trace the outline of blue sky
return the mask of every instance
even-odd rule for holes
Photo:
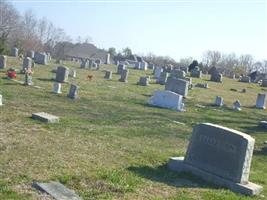
[[[68,35],[75,39],[79,36],[83,37],[90,36],[97,47],[104,48],[114,47],[119,50],[125,47],[130,47],[134,53],[146,53],[151,52],[159,55],[170,56],[177,60],[181,58],[190,56],[197,59],[201,58],[203,52],[207,50],[218,50],[224,53],[251,54],[257,59],[267,59],[267,4],[265,0],[246,0],[242,1],[236,0],[188,0],[169,0],[165,1],[139,0],[130,0],[126,1],[114,0],[104,0],[96,1],[84,0],[80,1],[62,0],[41,0],[37,1],[25,0],[12,0],[14,6],[22,13],[31,8],[39,18],[44,16],[58,26],[64,29]]]

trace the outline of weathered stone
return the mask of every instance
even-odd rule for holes
[[[61,83],[56,83],[58,82],[54,83],[53,88],[53,93],[59,94],[63,93],[61,91]]]
[[[104,78],[109,80],[112,79],[112,71],[106,71],[105,74]]]
[[[244,133],[231,129],[217,125],[208,123],[199,124],[194,127],[193,133],[186,154],[185,158],[181,157],[171,158],[167,166],[172,170],[180,172],[189,172],[217,185],[229,188],[230,190],[247,195],[254,195],[258,194],[262,191],[262,187],[253,183],[249,182],[249,175],[251,163],[255,140],[250,136]]]
[[[129,70],[128,69],[124,69],[123,71],[122,69],[121,75],[121,79],[120,77],[119,81],[124,82],[128,82],[128,78]]]
[[[256,108],[263,109],[267,108],[266,107],[266,94],[258,94],[256,104]]]
[[[18,57],[18,50],[19,52],[18,48],[15,48],[15,47],[11,49],[11,56],[16,57]]]
[[[158,78],[156,82],[162,85],[165,85],[170,74],[167,72],[161,72],[160,77]]]
[[[191,71],[191,77],[200,78],[202,78],[202,71],[201,70],[197,70],[195,69]]]
[[[218,96],[216,96],[215,103],[216,106],[223,106],[224,102],[222,97]]]
[[[241,111],[242,110],[241,107],[241,102],[240,104],[239,100],[238,100],[234,102],[233,105],[233,109],[237,111]]]
[[[76,78],[77,72],[76,74],[76,70],[72,69],[71,71],[70,69],[69,75],[70,77],[75,78]]]
[[[176,93],[183,96],[184,97],[186,97],[188,94],[189,82],[185,80],[176,78],[169,77],[167,80],[167,81],[165,85],[165,90],[168,90]]]
[[[58,182],[51,182],[49,183],[35,183],[33,186],[37,189],[43,192],[45,192],[51,196],[56,200],[82,200],[74,191],[67,188],[65,186]]]
[[[163,71],[164,70],[160,67],[156,67],[154,70],[154,75],[156,79],[159,79],[161,75],[161,74]]]
[[[171,109],[173,109],[177,111],[184,111],[184,104],[182,103],[183,97],[183,96],[170,91],[162,91],[159,90],[155,91],[153,96],[148,100],[148,104],[155,106]]]
[[[144,86],[148,86],[149,84],[150,77],[146,77],[148,76],[144,77],[140,77],[139,81],[139,85]]]
[[[222,74],[218,73],[213,73],[215,74],[211,74],[211,76],[210,81],[217,82],[222,82],[222,78],[223,78]]]
[[[40,113],[36,113],[32,114],[32,119],[38,120],[43,122],[50,123],[58,123],[59,121],[59,117],[43,112],[38,112]]]
[[[69,69],[68,67],[63,66],[59,66],[58,68],[57,66],[56,81],[62,83],[63,83],[68,81]]]
[[[0,69],[5,69],[7,66],[7,56],[1,55],[0,56]]]
[[[208,83],[198,83],[194,86],[196,87],[205,88],[205,89],[209,88]]]
[[[105,64],[110,64],[110,56],[109,52],[106,56],[105,60]]]
[[[31,68],[32,68],[32,59],[28,57],[25,57],[23,61],[22,72],[25,73],[25,71]]]
[[[178,69],[173,69],[171,72],[170,76],[176,78],[181,78],[182,79],[186,77],[186,73],[182,70]]]
[[[34,58],[34,54],[35,52],[31,50],[29,51],[27,51],[26,56],[27,57],[31,58],[32,60]]]
[[[119,64],[117,67],[117,74],[121,74],[123,70],[127,69],[126,68],[126,66],[122,64]]]
[[[45,65],[47,65],[48,61],[47,55],[45,53],[35,52],[34,57],[34,59],[35,63]]]
[[[251,82],[251,78],[248,76],[241,76],[240,78],[240,82],[250,83]]]
[[[68,97],[74,99],[78,98],[78,86],[77,86],[73,84],[72,83],[69,91]]]

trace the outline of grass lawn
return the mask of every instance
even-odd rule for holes
[[[257,93],[266,92],[256,84],[241,83],[224,77],[222,84],[208,81],[208,75],[201,79],[193,79],[193,83],[208,82],[210,89],[196,88],[189,91],[189,98],[185,99],[186,112],[181,112],[148,106],[147,101],[155,89],[161,89],[165,87],[155,83],[153,78],[151,85],[147,87],[140,86],[136,84],[140,76],[152,75],[152,70],[142,71],[130,69],[128,83],[118,82],[119,77],[116,73],[116,66],[110,65],[102,65],[100,71],[91,71],[79,68],[78,64],[70,62],[65,63],[68,67],[77,69],[77,79],[70,78],[68,83],[63,84],[63,93],[58,95],[51,92],[54,81],[55,74],[50,71],[57,66],[53,60],[49,66],[37,65],[34,69],[33,82],[42,89],[29,86],[24,86],[6,79],[5,71],[0,72],[0,92],[3,96],[5,106],[0,107],[0,199],[50,199],[41,195],[30,186],[35,181],[44,181],[57,180],[73,190],[85,199],[206,199],[210,200],[239,199],[267,199],[267,152],[262,150],[263,143],[267,138],[267,131],[258,127],[259,121],[267,118],[266,111],[253,108],[256,101]],[[250,181],[262,185],[264,190],[261,196],[255,197],[246,197],[215,186],[191,175],[184,173],[178,174],[167,170],[166,164],[170,156],[184,156],[194,125],[201,122],[208,122],[218,124],[244,132],[255,138],[256,142],[250,175]],[[36,112],[46,112],[60,117],[60,124],[47,124],[32,120],[30,115]],[[76,83],[79,87],[79,99],[73,100],[66,97],[71,83]],[[217,95],[222,96],[227,106],[220,108],[211,106]],[[22,62],[8,56],[8,66],[20,69]],[[242,111],[236,112],[231,110],[232,103],[239,98],[242,105]],[[108,80],[103,79],[105,68],[113,71],[113,80]],[[94,74],[92,82],[86,79],[88,74]],[[24,75],[18,75],[18,80],[24,80]],[[246,87],[247,93],[239,92]],[[231,87],[239,91],[230,91]],[[206,107],[195,106],[198,104]]]

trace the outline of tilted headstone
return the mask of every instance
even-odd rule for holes
[[[224,102],[222,97],[218,96],[216,96],[215,103],[216,106],[223,106]]]
[[[154,75],[156,79],[159,79],[161,74],[163,71],[164,70],[160,67],[156,67],[154,70]]]
[[[171,109],[173,109],[177,111],[185,111],[184,109],[184,105],[182,101],[183,100],[183,96],[170,91],[162,91],[158,90],[156,91],[155,91],[153,96],[148,100],[148,104],[155,106]]]
[[[106,56],[105,64],[110,64],[110,55],[109,52]]]
[[[73,84],[72,83],[69,91],[68,97],[74,99],[78,98],[78,86]]]
[[[42,122],[51,123],[58,123],[59,121],[59,117],[43,112],[38,112],[40,113],[36,113],[32,114],[32,119],[38,120]]]
[[[167,80],[167,81],[165,85],[165,90],[168,90],[176,93],[183,96],[184,97],[186,97],[188,94],[189,82],[185,80],[176,78],[169,77]]]
[[[30,50],[31,51],[27,51],[26,56],[27,57],[31,58],[32,60],[34,57],[34,51]]]
[[[233,105],[233,109],[237,111],[241,111],[242,109],[241,108],[241,104],[239,100],[238,100],[234,102]]]
[[[257,95],[256,108],[262,109],[265,109],[266,107],[266,94],[260,94],[260,93]]]
[[[267,87],[267,79],[263,79],[262,82],[261,86],[263,87]]]
[[[62,93],[61,90],[61,83],[57,83],[57,82],[53,84],[53,91],[52,92],[57,94],[61,94]]]
[[[5,69],[7,66],[7,56],[1,55],[0,56],[0,69]]]
[[[35,63],[45,65],[49,64],[48,63],[48,59],[47,54],[38,52],[35,52],[34,57],[34,59]]]
[[[105,74],[104,78],[109,80],[112,79],[112,71],[106,71]]]
[[[123,69],[125,70],[122,70],[121,74],[121,78],[118,80],[122,82],[127,82],[128,81],[128,77],[129,71],[128,69]]]
[[[167,81],[167,80],[170,75],[168,72],[161,72],[160,77],[158,78],[156,82],[162,85],[165,85]]]
[[[248,76],[241,76],[240,78],[240,82],[250,83],[251,82],[251,78]]]
[[[250,136],[244,133],[218,125],[207,123],[195,125],[193,132],[185,157],[175,157],[171,158],[168,164],[169,169],[180,172],[189,172],[206,180],[220,186],[226,187],[233,191],[247,195],[257,195],[262,191],[262,187],[256,184],[249,182],[249,176],[255,140]]]
[[[127,69],[126,68],[126,65],[122,64],[119,64],[117,67],[117,74],[121,74],[123,70]]]
[[[222,78],[223,78],[222,74],[218,73],[215,73],[211,74],[211,76],[210,81],[217,82],[222,82]]]
[[[18,48],[15,48],[15,47],[11,49],[11,56],[16,57],[18,57]]]
[[[32,59],[29,57],[25,57],[23,61],[22,72],[25,73],[25,71],[31,68],[32,68]]]
[[[69,72],[69,68],[64,66],[59,66],[58,68],[57,66],[56,81],[62,83],[63,83],[68,81]]]
[[[144,86],[148,86],[149,84],[150,77],[146,77],[148,76],[144,77],[140,77],[139,81],[139,85]]]

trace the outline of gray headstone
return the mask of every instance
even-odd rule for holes
[[[139,85],[144,86],[148,86],[149,84],[150,77],[146,77],[148,76],[144,77],[140,77],[139,81]]]
[[[82,60],[80,66],[80,68],[87,68],[89,65],[88,61],[86,60]]]
[[[267,87],[267,79],[263,79],[262,82],[261,86],[263,87]]]
[[[105,64],[110,64],[110,55],[109,52],[106,56]]]
[[[1,55],[0,56],[0,69],[5,69],[7,66],[7,56]]]
[[[163,71],[164,70],[160,67],[156,67],[154,70],[154,75],[156,79],[159,79],[161,75],[161,74]]]
[[[112,79],[112,71],[106,71],[105,74],[104,78],[109,80]]]
[[[129,71],[128,69],[123,69],[125,70],[122,70],[121,74],[121,78],[118,80],[122,82],[127,82],[128,81],[128,77]]]
[[[74,99],[78,98],[78,89],[79,87],[73,84],[72,83],[69,91],[68,97]]]
[[[34,186],[37,189],[43,191],[41,192],[45,192],[54,198],[54,199],[59,200],[82,200],[74,191],[67,188],[65,186],[58,182],[51,182],[49,183],[35,183]]]
[[[255,140],[250,136],[244,133],[218,125],[207,123],[195,125],[193,132],[186,154],[185,158],[171,158],[168,167],[173,170],[181,172],[182,171],[187,171],[217,185],[226,187],[236,192],[248,195],[260,194],[262,187],[253,183],[249,182],[249,175]]]
[[[15,48],[15,47],[11,49],[11,56],[16,57],[18,57],[18,48]]]
[[[34,59],[35,63],[45,65],[47,65],[48,61],[48,59],[47,54],[38,52],[35,52],[34,57]]]
[[[216,96],[215,103],[216,106],[223,106],[224,102],[223,103],[223,98],[219,96]]]
[[[123,64],[119,64],[117,67],[117,74],[121,74],[123,70],[127,69],[125,68],[127,67]]]
[[[57,94],[61,94],[62,93],[61,90],[61,83],[57,83],[57,82],[53,84],[53,91],[52,92]]]
[[[237,111],[241,111],[242,109],[241,108],[241,104],[239,100],[238,100],[234,102],[233,105],[233,109]]]
[[[58,123],[59,121],[59,117],[43,112],[38,112],[40,113],[36,113],[32,114],[32,119],[38,120],[42,122],[51,123]]]
[[[241,76],[240,78],[240,82],[250,83],[251,82],[251,78],[248,76]]]
[[[171,75],[169,76],[176,78],[181,78],[182,79],[186,77],[186,73],[182,70],[178,69],[174,69],[171,71]]]
[[[202,71],[200,70],[192,70],[191,73],[191,77],[200,78],[202,78]]]
[[[27,51],[26,56],[27,57],[31,58],[32,60],[34,57],[34,51],[30,50],[31,51]]]
[[[170,75],[168,72],[161,72],[160,77],[158,78],[156,82],[162,85],[165,85],[167,81],[167,80]]]
[[[196,87],[205,88],[205,89],[209,88],[208,83],[198,83],[194,86]]]
[[[153,96],[148,100],[148,104],[155,106],[171,109],[173,109],[177,111],[185,111],[184,109],[184,105],[182,101],[183,100],[183,96],[170,91],[162,91],[158,90],[156,91],[155,91]]]
[[[266,94],[259,94],[257,95],[256,108],[262,109],[265,109],[266,107]]]
[[[218,73],[215,73],[211,74],[211,76],[210,81],[217,82],[222,82],[222,78],[223,78],[222,74]]]
[[[69,68],[64,66],[59,66],[58,68],[57,66],[56,81],[62,83],[63,83],[68,81],[69,72]]]
[[[188,95],[189,82],[185,80],[176,78],[169,77],[167,80],[166,84],[165,85],[165,90],[168,90],[176,93],[181,95],[185,97]]]
[[[32,59],[29,57],[25,57],[23,61],[22,72],[25,73],[25,71],[31,68],[32,68]]]

